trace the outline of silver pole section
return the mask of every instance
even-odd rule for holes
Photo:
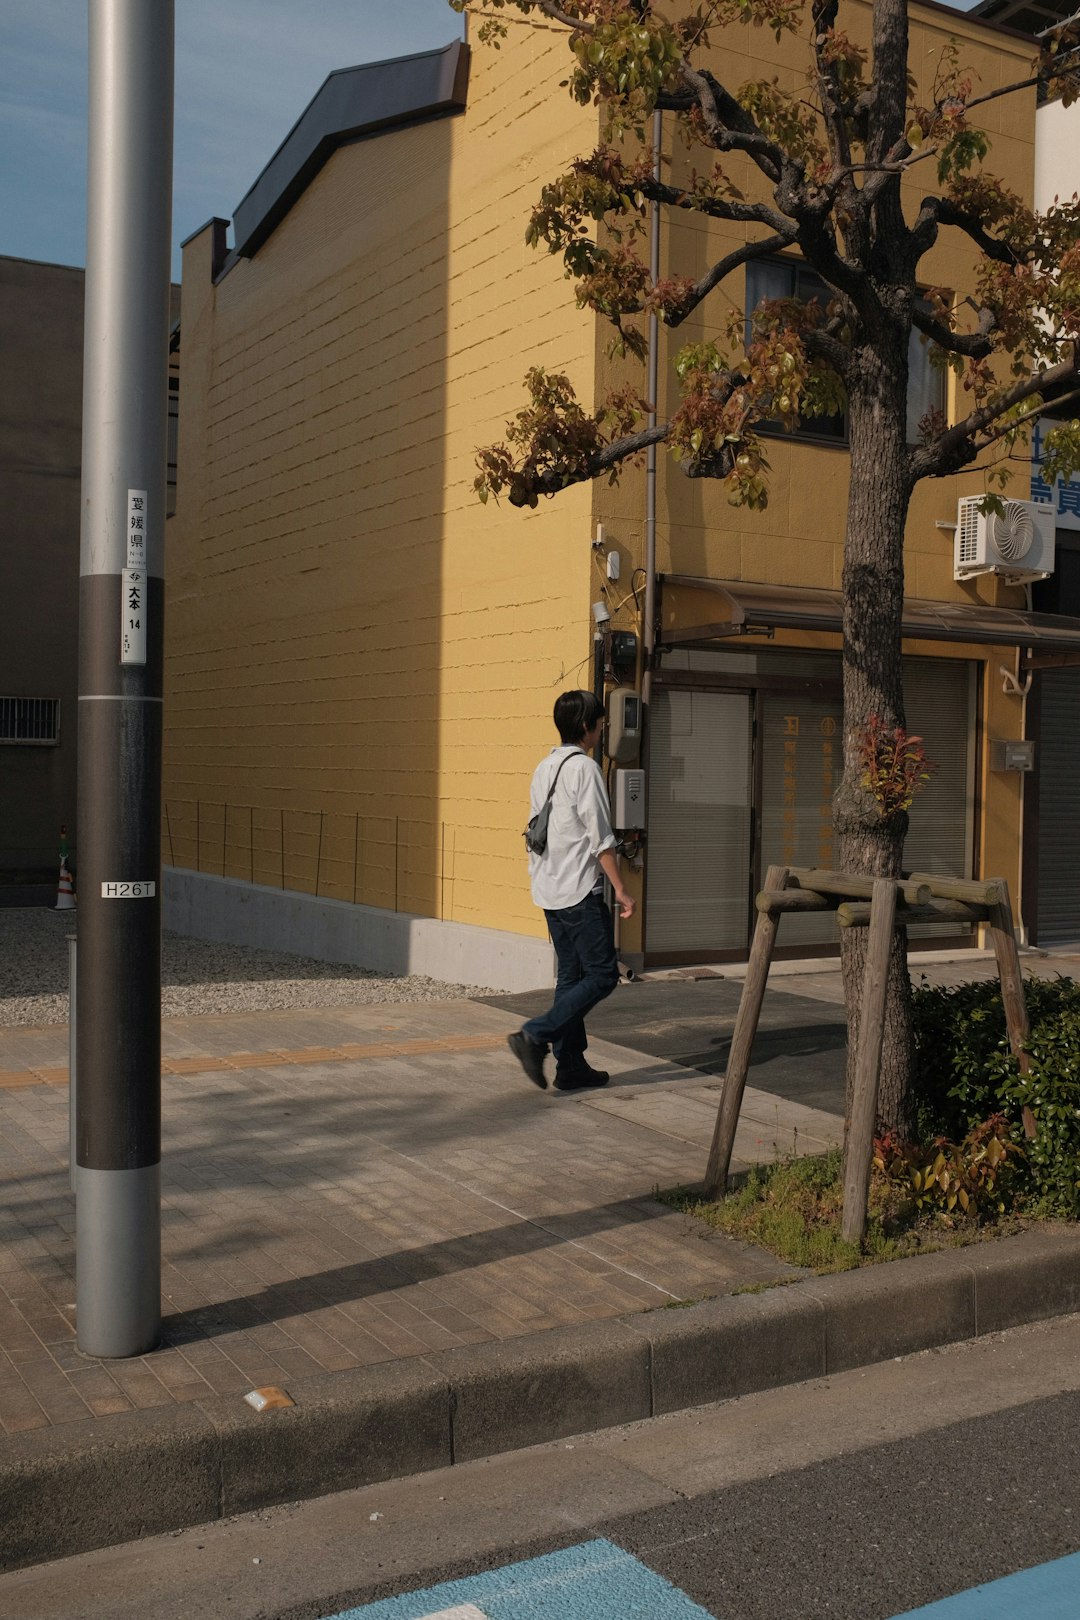
[[[83,422],[80,629],[79,789],[80,902],[77,962],[76,1285],[78,1347],[91,1356],[125,1357],[151,1350],[160,1336],[160,779],[162,722],[163,568],[167,406],[174,28],[173,0],[89,0],[89,169]]]

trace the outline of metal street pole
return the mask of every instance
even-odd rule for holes
[[[89,0],[89,174],[84,366],[79,684],[79,912],[77,964],[76,1255],[77,1343],[85,1354],[108,1357],[134,1356],[153,1348],[160,1335],[160,829],[167,380],[170,275],[174,0]]]

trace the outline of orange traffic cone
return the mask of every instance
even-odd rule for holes
[[[76,905],[76,901],[73,882],[67,863],[66,857],[62,857],[60,863],[58,890],[57,898],[54,908],[59,910],[74,909]]]

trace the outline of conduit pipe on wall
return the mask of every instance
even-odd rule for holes
[[[648,723],[648,707],[651,697],[652,669],[655,652],[656,582],[656,564],[657,446],[652,442],[647,448],[646,471],[644,623],[639,643],[642,648],[643,672],[640,689]],[[656,427],[658,402],[659,338],[657,314],[653,311],[648,319],[647,389],[649,409],[647,424],[650,429]],[[660,278],[660,204],[653,201],[650,222],[650,273],[653,286]],[[653,115],[653,178],[658,182],[661,176],[662,113],[658,110]]]

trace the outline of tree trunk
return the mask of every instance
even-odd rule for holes
[[[848,382],[851,470],[843,576],[844,608],[843,686],[844,704],[844,775],[834,805],[842,869],[874,877],[899,876],[908,817],[902,810],[887,816],[862,782],[859,738],[874,715],[888,728],[905,725],[902,679],[903,540],[910,493],[906,439],[907,348],[906,321],[899,319],[855,351],[855,366]],[[913,1051],[905,930],[895,930],[889,963],[878,1111],[880,1124],[908,1133]],[[854,927],[843,931],[841,961],[848,1023],[847,1114],[851,1113],[855,1059],[858,1048],[867,930]]]

